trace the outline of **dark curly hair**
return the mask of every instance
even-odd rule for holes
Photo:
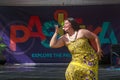
[[[72,27],[75,31],[78,31],[80,29],[79,25],[75,19],[71,17],[64,20],[67,20],[71,23]]]

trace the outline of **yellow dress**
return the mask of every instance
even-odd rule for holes
[[[65,74],[66,80],[98,80],[98,59],[97,55],[94,50],[90,45],[88,41],[88,39],[84,38],[80,38],[72,42],[70,42],[67,46],[72,56],[72,59],[68,66],[68,68],[66,70]]]

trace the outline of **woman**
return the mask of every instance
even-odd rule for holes
[[[102,49],[101,51],[99,40],[97,36],[93,33],[85,29],[80,29],[79,26],[76,21],[72,18],[69,18],[65,20],[64,23],[63,29],[66,33],[58,39],[57,40],[57,35],[59,31],[58,27],[56,27],[55,32],[52,38],[51,39],[50,43],[50,47],[55,48],[59,48],[64,46],[68,47],[68,49],[70,52],[72,56],[72,59],[68,66],[67,70],[66,68],[66,72],[65,74],[66,80],[98,80],[98,58],[101,59],[102,53]],[[94,49],[93,49],[89,43],[89,39],[90,41],[91,39],[95,40],[97,48],[97,52],[96,53]]]

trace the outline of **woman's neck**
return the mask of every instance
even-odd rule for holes
[[[71,29],[68,31],[69,36],[72,36],[75,32],[75,30]]]
[[[71,36],[68,32],[67,37],[69,41],[69,42],[77,40],[76,39],[77,35],[77,31],[75,31],[73,32],[75,33],[71,32],[72,35]]]

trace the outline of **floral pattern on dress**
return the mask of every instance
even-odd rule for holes
[[[68,64],[68,69],[67,67],[65,75],[66,79],[67,80],[98,80],[98,59],[97,55],[94,50],[90,45],[88,41],[88,39],[84,38],[82,39],[78,39],[75,41],[71,42],[67,45],[68,49],[70,52],[72,56],[72,59],[69,65]]]

